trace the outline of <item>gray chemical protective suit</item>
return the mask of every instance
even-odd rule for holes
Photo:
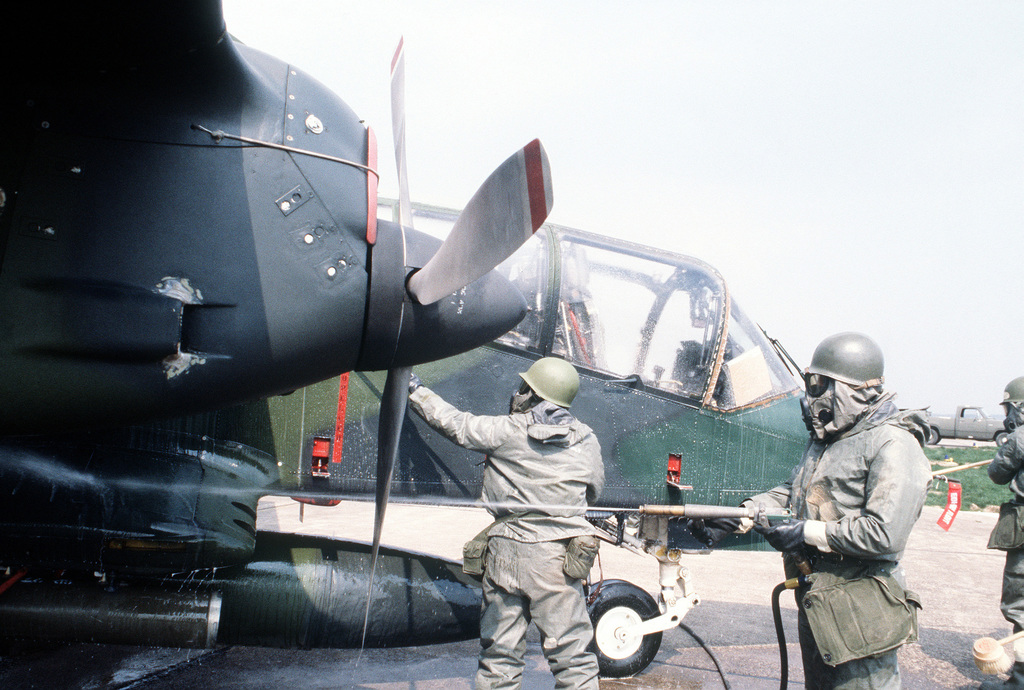
[[[590,428],[573,417],[569,411],[544,400],[524,413],[495,416],[477,416],[459,410],[422,385],[410,395],[410,407],[435,429],[460,446],[487,454],[482,498],[493,516],[505,519],[491,528],[485,565],[481,625],[481,652],[475,688],[521,688],[527,628],[532,620],[542,636],[542,647],[559,688],[598,689],[596,656],[586,650],[594,635],[582,593],[582,580],[568,577],[562,570],[567,544],[572,537],[596,534],[584,516],[587,506],[597,501],[605,480],[599,443]]]
[[[912,429],[920,439],[925,437],[925,427],[914,414],[899,413],[891,394],[882,395],[880,387],[852,392],[843,384],[836,383],[837,397],[845,399],[845,404],[836,405],[835,437],[816,429],[789,481],[751,500],[771,508],[790,508],[795,519],[808,520],[806,531],[823,535],[816,548],[810,548],[814,570],[852,579],[869,574],[892,574],[902,586],[903,578],[899,562],[912,528],[921,513],[931,479],[929,464]],[[807,688],[900,688],[900,679],[895,650],[831,666],[824,661],[815,642],[804,606],[805,588],[796,589],[800,641]],[[792,564],[787,562],[787,577],[796,576]],[[862,405],[850,404],[854,397],[862,399]],[[819,529],[810,528],[813,521]]]
[[[1003,575],[1000,609],[1005,619],[1013,625],[1013,632],[1024,630],[1024,544],[1020,543],[1024,536],[1024,531],[1020,527],[1024,511],[1024,428],[1019,410],[1014,406],[1009,409],[1008,420],[1014,428],[1007,441],[998,450],[995,458],[988,468],[989,477],[996,484],[1008,484],[1014,498],[1001,506],[1000,519],[989,543],[989,548],[997,548],[1007,551]],[[1018,660],[1014,665],[1009,679],[1005,683],[987,682],[982,687],[1024,688],[1024,665]],[[1019,640],[1013,644],[1017,660],[1024,659],[1024,643]]]

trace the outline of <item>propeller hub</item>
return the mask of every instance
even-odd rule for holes
[[[385,221],[378,223],[378,240],[373,249],[371,265],[370,292],[363,346],[357,366],[361,370],[380,370],[419,364],[456,355],[490,342],[515,326],[526,315],[527,305],[521,293],[499,273],[492,271],[431,304],[419,304],[410,297],[405,287],[410,276],[428,262],[442,244],[437,238]]]

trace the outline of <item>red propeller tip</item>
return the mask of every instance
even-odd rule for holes
[[[550,187],[550,175],[545,153],[538,138],[534,139],[524,149],[524,161],[526,173],[531,219],[532,232],[536,232],[545,221],[550,212],[551,202],[549,191]]]

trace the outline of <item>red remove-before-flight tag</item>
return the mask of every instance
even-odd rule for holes
[[[960,509],[962,493],[962,483],[949,480],[948,484],[947,505],[937,522],[939,526],[948,531]]]

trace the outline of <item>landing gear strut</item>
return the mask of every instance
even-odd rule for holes
[[[658,561],[661,590],[658,603],[648,592],[626,581],[615,579],[601,581],[592,587],[587,599],[588,608],[595,632],[591,650],[597,655],[601,676],[617,678],[631,676],[643,671],[654,659],[660,647],[663,632],[680,625],[686,614],[699,603],[699,598],[692,590],[688,569],[678,563],[685,552],[678,549],[667,549],[667,520],[660,518],[656,524],[660,539],[650,544],[624,533],[619,521],[615,542],[637,552],[654,556]]]

